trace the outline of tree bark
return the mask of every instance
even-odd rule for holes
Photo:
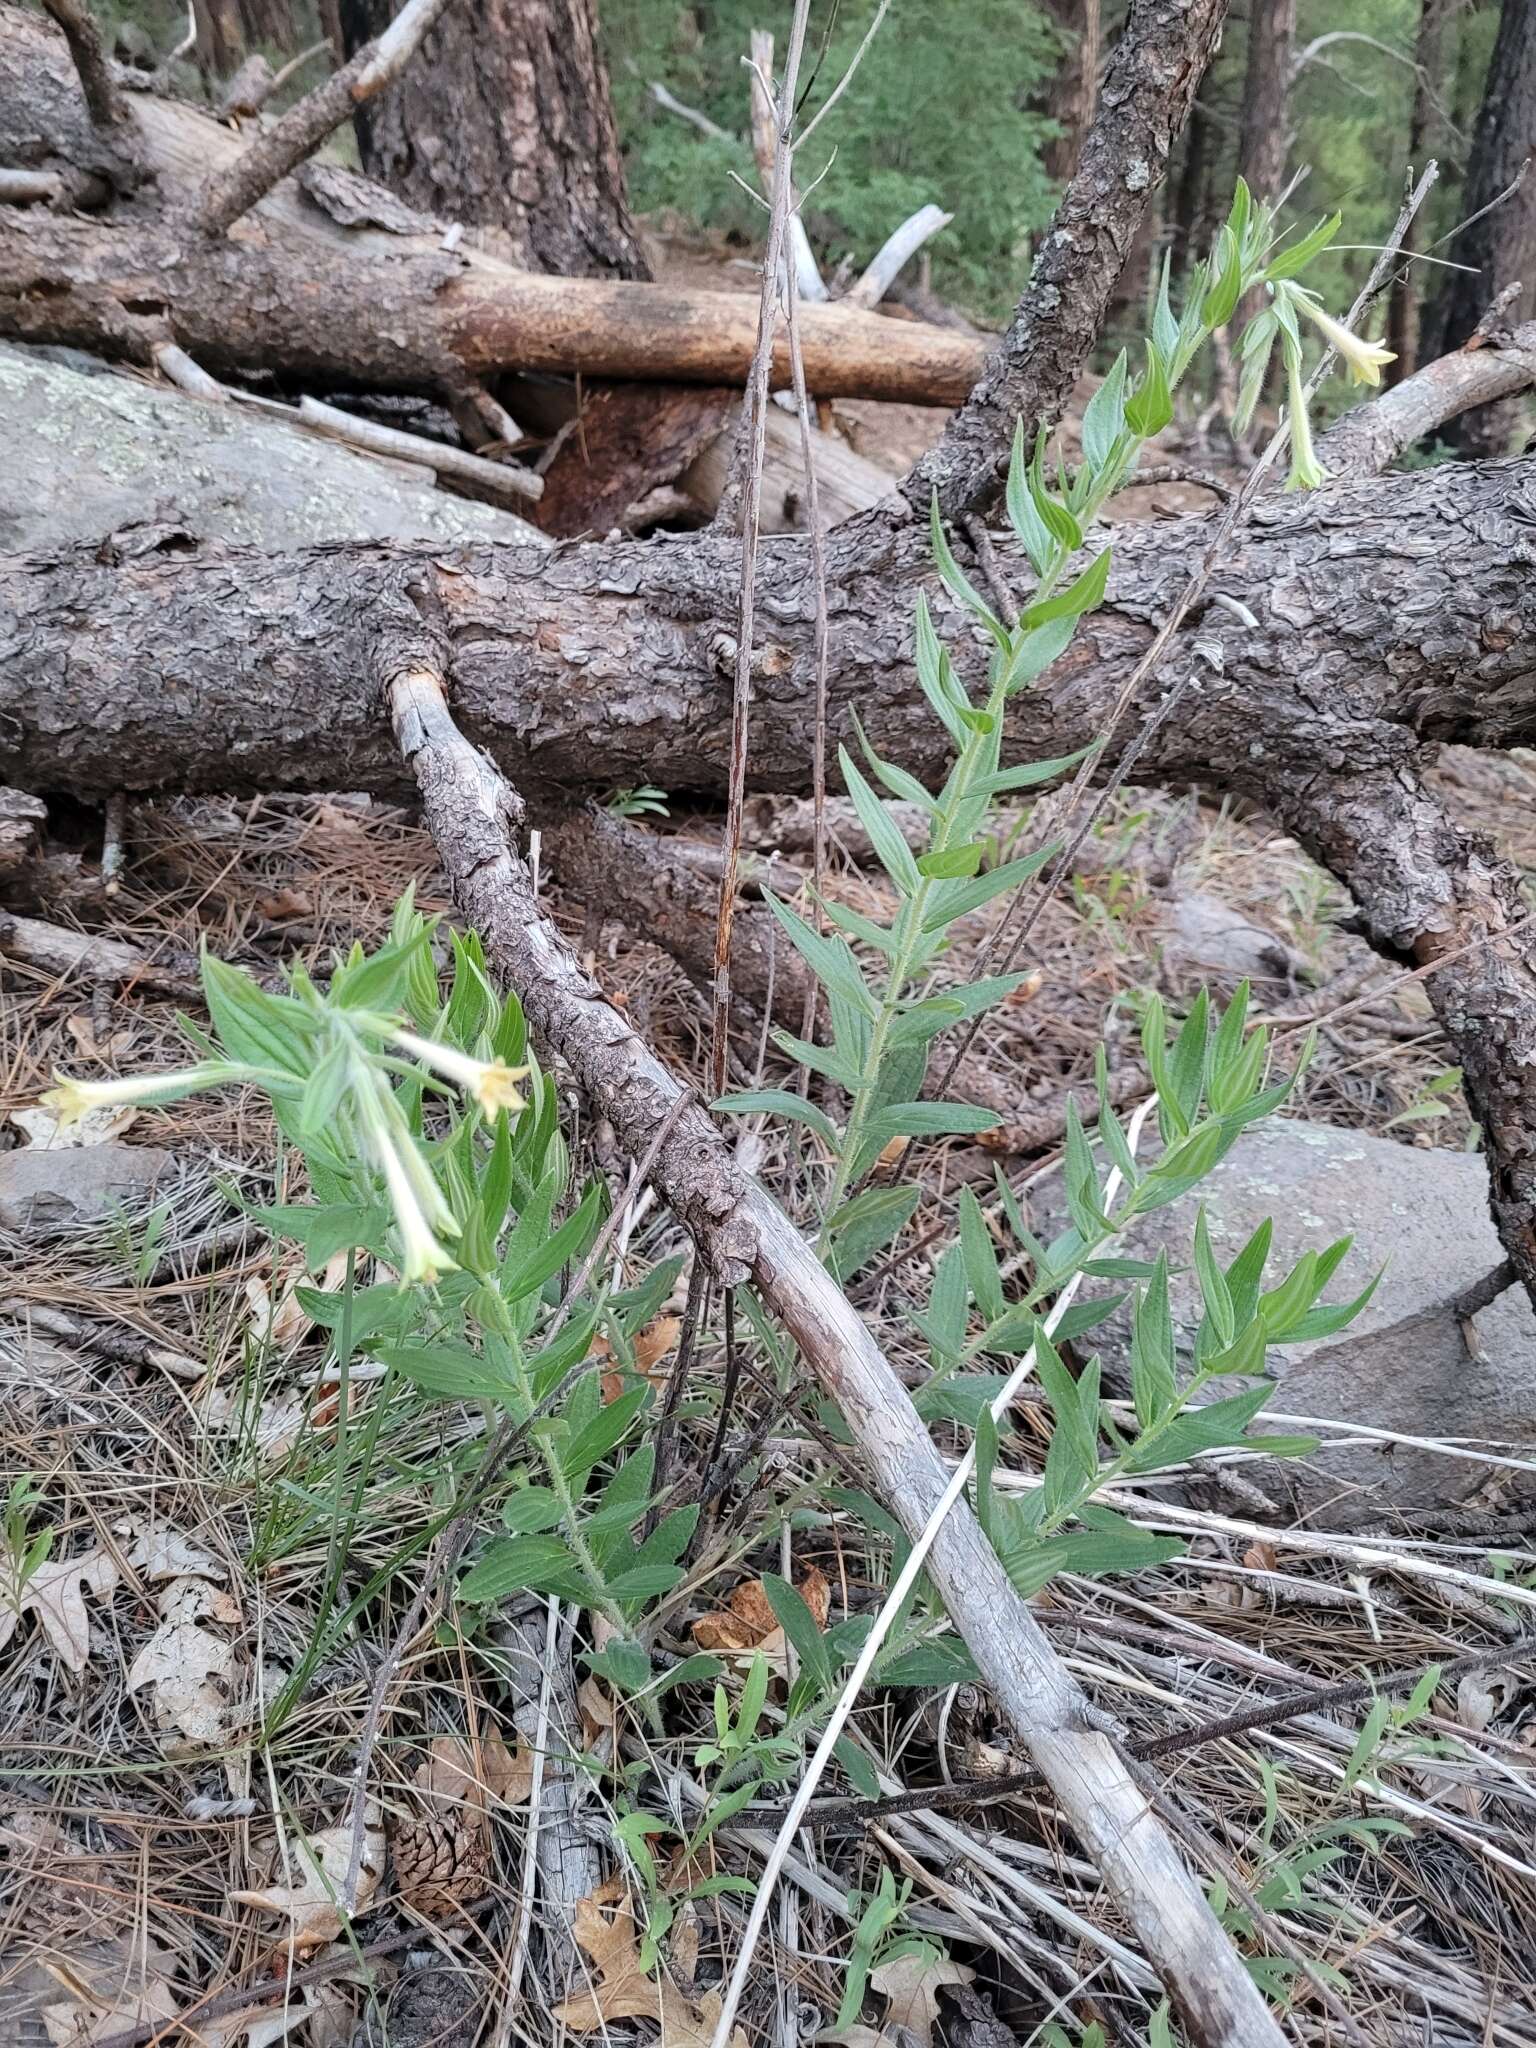
[[[195,34],[194,55],[201,71],[223,78],[232,74],[246,55],[243,21],[237,0],[192,0]]]
[[[1247,57],[1241,115],[1240,171],[1257,199],[1273,203],[1284,187],[1291,140],[1290,86],[1296,28],[1297,0],[1250,0]]]
[[[291,54],[298,42],[290,0],[238,0],[238,10],[246,44],[266,47],[280,54]]]
[[[1438,307],[1438,355],[1465,343],[1496,293],[1519,279],[1524,289],[1507,311],[1510,320],[1525,318],[1536,305],[1536,170],[1526,173],[1518,191],[1502,200],[1536,146],[1536,9],[1529,0],[1504,0],[1474,135],[1459,212],[1472,220],[1447,251],[1465,268],[1448,271]],[[1497,405],[1466,415],[1445,436],[1464,455],[1490,455],[1505,452],[1514,426],[1509,407]]]
[[[1406,157],[1415,174],[1439,150],[1446,79],[1447,32],[1460,0],[1422,0],[1414,54],[1416,71]],[[1393,285],[1389,301],[1387,343],[1397,357],[1387,372],[1388,382],[1395,385],[1413,374],[1418,366],[1424,276],[1421,268],[1410,260],[1424,242],[1427,224],[1418,213],[1408,223],[1401,242],[1402,271]]]
[[[414,580],[437,590],[453,636],[455,702],[468,730],[523,780],[719,791],[727,770],[736,542],[700,534],[668,543],[597,543],[549,552],[511,547],[348,546],[271,553],[207,548],[123,560],[0,558],[0,778],[39,789],[334,787],[398,790],[402,775],[364,683],[366,645]],[[1220,651],[1224,674],[1154,736],[1137,772],[1146,780],[1212,779],[1260,799],[1280,778],[1400,766],[1433,740],[1510,747],[1536,738],[1536,647],[1524,569],[1533,463],[1432,471],[1268,502],[1229,556],[1219,584],[1258,624],[1211,607],[1189,631]],[[934,581],[925,530],[892,532],[873,556],[834,535],[829,547],[833,732],[845,733],[856,708],[875,743],[921,774],[940,768],[947,745],[911,673],[911,603],[922,587],[965,669],[980,668],[979,635]],[[1121,680],[1209,541],[1205,519],[1119,530],[1107,597],[1044,685],[1014,701],[1012,750],[1036,757],[1069,753],[1100,732]],[[805,540],[785,535],[766,543],[769,601],[755,665],[754,787],[804,788],[815,668],[813,588]],[[1140,725],[1191,658],[1181,640],[1126,717]]]
[[[497,230],[498,251],[523,268],[571,277],[646,278],[650,273],[627,204],[622,162],[592,0],[456,0],[426,40],[422,55],[387,99],[360,111],[356,123],[363,168],[413,204],[476,228]],[[342,0],[341,18],[349,54],[381,32],[395,10],[388,0]]]
[[[1043,158],[1045,169],[1052,177],[1066,182],[1076,170],[1080,152],[1094,119],[1102,48],[1101,0],[1047,0],[1048,12],[1063,41],[1063,55],[1044,99],[1044,110],[1060,131],[1046,146]]]

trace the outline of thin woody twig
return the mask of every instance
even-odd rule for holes
[[[794,95],[809,14],[809,0],[796,0],[779,101],[768,235],[763,264],[756,343],[745,392],[740,452],[741,498],[741,548],[724,863],[717,912],[711,1045],[711,1079],[716,1097],[725,1091],[730,1017],[730,955],[743,823],[750,714],[757,557],[760,534],[762,481],[766,442],[766,414],[781,260],[791,208],[792,128]],[[725,513],[731,495],[728,488],[720,510]]]
[[[1209,1721],[1156,1736],[1127,1741],[1126,1754],[1136,1761],[1150,1762],[1279,1725],[1303,1715],[1325,1712],[1411,1689],[1423,1675],[1423,1665],[1385,1674],[1300,1690],[1277,1699],[1262,1701]],[[864,1826],[896,1814],[990,1804],[1044,1787],[1041,1771],[1028,1767],[999,1776],[970,1780],[868,1800],[831,1798],[814,1801],[806,1816],[807,1824],[845,1823]],[[1441,1666],[1441,1682],[1536,1655],[1535,1630],[1522,1638],[1470,1653]],[[744,1813],[753,1821],[782,1818],[788,1808],[749,1806]]]
[[[393,83],[446,6],[449,0],[409,0],[382,35],[366,45],[344,66],[303,97],[233,163],[206,183],[197,217],[200,228],[207,234],[222,234],[362,106]],[[73,4],[73,0],[53,0],[54,5]]]

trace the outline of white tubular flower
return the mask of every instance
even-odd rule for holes
[[[1396,360],[1395,353],[1352,333],[1303,293],[1292,294],[1296,307],[1319,331],[1349,368],[1353,382],[1361,385],[1380,386],[1382,367]]]
[[[1306,394],[1301,373],[1299,353],[1292,346],[1286,349],[1288,376],[1288,415],[1291,439],[1291,465],[1286,487],[1288,491],[1318,488],[1326,481],[1328,472],[1318,460],[1313,446]]]
[[[194,1092],[247,1078],[248,1070],[223,1063],[206,1063],[178,1071],[99,1082],[78,1081],[55,1070],[55,1086],[40,1097],[40,1105],[54,1112],[60,1130],[72,1126],[92,1111],[123,1106],[169,1102]]]
[[[406,1284],[434,1285],[443,1272],[456,1270],[456,1262],[439,1243],[418,1199],[417,1188],[405,1162],[412,1149],[408,1136],[403,1148],[397,1145],[392,1135],[380,1125],[373,1132],[374,1148],[386,1185],[403,1254],[401,1277]]]
[[[527,1066],[513,1068],[498,1060],[484,1062],[438,1042],[423,1039],[408,1031],[398,1029],[391,1033],[392,1041],[475,1098],[487,1117],[494,1118],[502,1108],[517,1114],[527,1105],[516,1084],[530,1072]]]

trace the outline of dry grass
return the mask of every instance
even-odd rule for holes
[[[96,2012],[82,2042],[132,2022],[134,1982],[165,1980],[169,2012],[257,1981],[279,1996],[289,1964],[279,1922],[230,1896],[270,1882],[298,1836],[341,1821],[372,1674],[409,1600],[446,1468],[473,1455],[479,1417],[393,1397],[370,1453],[379,1382],[352,1383],[345,1417],[313,1328],[265,1323],[296,1271],[255,1229],[229,1240],[226,1185],[269,1199],[273,1132],[262,1104],[231,1093],[141,1115],[129,1137],[173,1148],[187,1168],[160,1210],[47,1244],[14,1243],[1,1345],[0,1487],[30,1481],[57,1559],[106,1552],[118,1583],[90,1608],[90,1658],[71,1674],[29,1617],[0,1656],[0,2039],[31,2042]],[[1058,1582],[1040,1604],[1065,1658],[1095,1698],[1140,1736],[1204,1723],[1301,1685],[1420,1666],[1487,1646],[1502,1664],[1437,1696],[1423,1755],[1399,1739],[1376,1789],[1341,1790],[1360,1714],[1319,1715],[1193,1748],[1158,1769],[1159,1803],[1195,1825],[1222,1880],[1264,1896],[1244,1945],[1342,1974],[1294,1989],[1297,2039],[1535,2043],[1532,1726],[1508,1645],[1536,1627],[1529,1594],[1489,1586],[1488,1540],[1405,1543],[1395,1564],[1363,1573],[1344,1554],[1231,1531],[1253,1513],[1237,1472],[1182,1563],[1125,1583]],[[990,1024],[977,1049],[1021,1113],[1086,1074],[1107,1015],[1112,1050],[1131,1056],[1137,991],[1187,998],[1198,972],[1169,946],[1169,905],[1198,890],[1273,933],[1303,970],[1262,990],[1269,1011],[1325,1018],[1299,1112],[1420,1142],[1463,1143],[1470,1129],[1457,1093],[1440,1121],[1403,1123],[1448,1060],[1423,999],[1337,926],[1342,906],[1311,863],[1261,821],[1186,799],[1134,795],[1122,803],[1075,895],[1051,904],[1039,932],[1039,992]],[[975,1988],[1021,2041],[1053,2014],[1073,2038],[1093,2018],[1117,2041],[1143,2037],[1149,1979],[1049,1806],[1024,1795],[999,1808],[893,1818],[866,1832],[832,1828],[802,1842],[749,2018],[760,2039],[830,2023],[849,1934],[848,1894],[873,1890],[882,1863],[914,1881],[911,1921],[976,1971]],[[156,957],[210,947],[263,973],[291,950],[322,970],[333,947],[378,941],[407,882],[427,909],[445,908],[429,844],[408,816],[378,804],[267,801],[142,806],[111,928]],[[319,1950],[339,1971],[292,2028],[297,2042],[543,2042],[556,2037],[541,1929],[570,1909],[541,1897],[526,1949],[518,1918],[530,1807],[498,1806],[485,1900],[436,1913],[378,1966],[371,1993],[344,1942]],[[853,1523],[803,1510],[810,1471],[833,1462],[808,1399],[749,1377],[734,1427],[769,1444],[727,1519],[711,1583],[692,1585],[659,1647],[686,1653],[691,1621],[785,1552],[828,1578],[835,1617],[878,1600],[887,1563]],[[391,1832],[423,1812],[414,1777],[433,1734],[528,1744],[551,1715],[496,1628],[430,1632],[407,1656],[372,1765],[371,1792]],[[230,1651],[223,1744],[177,1755],[129,1671],[159,1624],[157,1583],[132,1555],[149,1529],[179,1531],[212,1559],[232,1606],[205,1624]],[[128,992],[111,999],[15,971],[4,996],[0,1114],[33,1100],[52,1067],[147,1070],[180,1056],[172,1006]],[[892,1784],[929,1785],[994,1768],[1001,1739],[980,1693],[878,1694],[857,1715],[858,1741]],[[689,1072],[703,1073],[704,1008],[664,955],[609,929],[595,967],[651,1040]],[[598,1764],[645,1762],[653,1798],[687,1802],[693,1749],[711,1721],[707,1686],[672,1693],[662,1729],[587,1712],[578,1732]],[[922,1237],[958,1178],[991,1178],[991,1160],[958,1146],[932,1156],[912,1252],[876,1271],[862,1299],[914,1377],[923,1361],[893,1313],[927,1269]],[[720,1982],[741,1917],[731,1897],[704,1901],[680,1921],[668,1965],[688,1997]],[[1451,756],[1442,770],[1458,801],[1505,829],[1534,778],[1528,762]],[[687,1459],[703,1460],[723,1359],[713,1335],[700,1352]],[[631,1280],[683,1244],[653,1207],[637,1217],[623,1248]],[[364,1946],[412,1927],[390,1873],[355,1937]],[[747,1815],[719,1841],[718,1867],[752,1872],[762,1834]],[[594,1848],[612,1869],[607,1779],[597,1772],[582,1807]],[[779,1134],[762,1133],[763,1172],[792,1189],[801,1168]],[[1422,1563],[1451,1563],[1485,1583],[1471,1592],[1422,1575]],[[615,1167],[578,1118],[571,1139],[589,1169]],[[70,1992],[83,1978],[117,1990],[115,2017]],[[1027,1409],[1019,1444],[1039,1451],[1044,1422]],[[336,1616],[375,1577],[382,1586],[342,1627]],[[584,928],[580,906],[557,905],[573,940]],[[1337,1857],[1303,1872],[1324,1831]],[[981,2041],[950,2006],[949,2039]],[[758,1037],[744,1028],[737,1052],[754,1068]],[[236,2040],[210,2021],[192,2039]],[[278,1445],[253,1440],[263,1410]]]

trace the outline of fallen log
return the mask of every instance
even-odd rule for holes
[[[109,564],[74,556],[0,560],[0,774],[22,787],[129,790],[336,787],[399,792],[403,777],[366,682],[368,649],[414,579],[432,587],[452,636],[454,701],[469,733],[523,780],[719,791],[726,775],[736,542],[712,534],[651,543],[597,543],[561,549],[360,545],[264,552],[185,546]],[[1127,712],[1126,730],[1140,726],[1188,666],[1193,638],[1211,649],[1221,668],[1153,738],[1137,772],[1144,781],[1210,780],[1262,800],[1315,774],[1406,766],[1430,740],[1505,748],[1536,738],[1536,633],[1523,571],[1534,464],[1518,461],[1446,468],[1265,502],[1218,578],[1225,604],[1201,615]],[[920,774],[940,768],[948,745],[916,683],[911,660],[912,604],[921,589],[968,672],[982,663],[976,628],[935,584],[926,532],[912,526],[889,533],[873,557],[830,548],[831,729],[846,736],[855,708],[879,746]],[[1209,521],[1195,518],[1118,532],[1106,602],[1039,688],[1013,701],[1011,753],[1040,757],[1068,753],[1099,736],[1122,678],[1209,539]],[[785,535],[765,542],[765,623],[754,657],[753,786],[767,791],[806,787],[814,681],[814,601],[805,540]]]
[[[99,355],[148,363],[155,340],[168,332],[201,366],[222,377],[245,370],[370,383],[385,389],[434,389],[461,379],[517,370],[709,384],[744,384],[756,337],[757,301],[749,295],[492,270],[453,252],[374,258],[334,256],[313,247],[191,237],[173,223],[133,227],[32,209],[0,208],[0,333],[9,338],[77,347]],[[802,308],[800,320],[807,379],[820,397],[855,396],[942,405],[960,403],[981,367],[983,348],[962,334],[826,304]],[[790,385],[788,344],[781,324],[773,354],[773,385]]]

